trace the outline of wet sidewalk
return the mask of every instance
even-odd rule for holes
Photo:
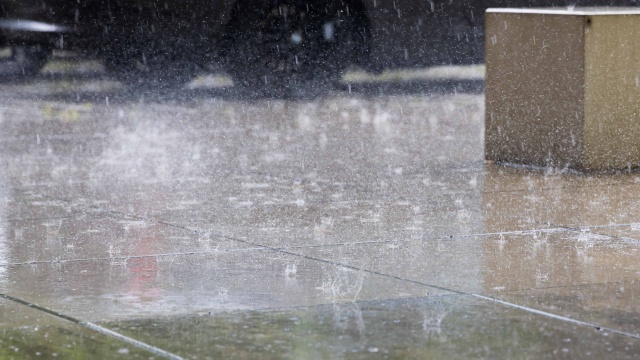
[[[421,79],[420,86],[393,92],[398,86],[371,84],[312,99],[246,99],[226,88],[190,89],[167,95],[130,93],[107,80],[45,77],[32,83],[0,85],[0,358],[171,358],[176,359],[259,358],[326,359],[385,358],[636,358],[640,352],[640,285],[635,283],[640,275],[640,173],[581,175],[561,169],[529,170],[483,162],[484,93],[459,85],[465,82]]]

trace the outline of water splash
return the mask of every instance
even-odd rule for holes
[[[325,277],[319,290],[321,290],[327,299],[332,302],[356,302],[362,290],[366,274],[362,271],[358,271],[345,268],[337,268],[334,274],[331,274]]]

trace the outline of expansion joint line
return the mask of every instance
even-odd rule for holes
[[[582,326],[590,327],[598,331],[608,332],[617,334],[637,339],[640,339],[640,335],[597,325],[592,323],[582,321],[548,312],[539,310],[509,302],[478,294],[469,294],[469,296],[503,305],[535,314]]]
[[[589,327],[600,332],[609,332],[637,339],[640,339],[640,335],[610,328],[587,322],[574,319],[569,317],[563,316],[517,304],[482,295],[448,288],[446,287],[426,283],[380,272],[350,265],[309,256],[281,250],[276,251],[294,256],[301,257],[305,259],[312,260],[357,271],[361,271],[367,273],[427,287],[449,292],[457,295],[468,296],[524,311],[531,313],[581,326]]]
[[[230,236],[219,234],[209,234],[223,239],[241,243],[283,254],[340,267],[356,271],[361,271],[367,273],[418,285],[440,290],[459,295],[468,296],[524,311],[546,317],[570,323],[581,326],[589,327],[600,332],[604,331],[621,335],[637,339],[640,339],[640,335],[610,328],[587,322],[578,320],[544,311],[501,300],[483,295],[471,293],[409,279],[373,270],[329,260],[306,255],[290,251],[285,248],[280,248],[256,243],[252,241],[240,239]],[[179,228],[197,233],[203,233],[200,230],[169,222],[156,220],[151,220],[164,225]],[[548,232],[566,232],[576,231],[571,228],[561,227],[554,227],[554,228],[542,230]],[[135,216],[141,219],[146,219],[143,217]],[[525,233],[521,231],[513,233]]]
[[[120,341],[153,354],[167,359],[176,360],[186,360],[182,357],[154,346],[119,333],[91,322],[86,322],[41,306],[26,301],[9,295],[0,293],[0,299],[4,299],[33,309],[50,315],[63,320],[71,322],[93,331],[109,337],[114,338]]]

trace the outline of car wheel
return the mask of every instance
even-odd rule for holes
[[[198,67],[187,56],[183,56],[177,49],[167,45],[160,45],[151,41],[144,44],[140,43],[113,49],[104,57],[105,70],[130,87],[155,89],[168,88],[172,89],[179,88],[190,82],[198,73]]]
[[[353,60],[356,48],[354,35],[357,30],[357,22],[353,13],[349,13],[347,6],[341,1],[330,2],[293,0],[280,0],[267,2],[260,0],[247,0],[236,6],[223,43],[223,57],[226,61],[226,67],[236,84],[249,88],[274,94],[291,93],[300,90],[326,90],[337,83],[345,69]]]
[[[24,79],[37,74],[40,70],[48,61],[52,53],[51,49],[41,45],[14,45],[7,48],[5,48],[3,52],[5,56],[0,56],[0,79],[7,80],[17,80]]]
[[[158,89],[165,88],[179,88],[190,82],[197,74],[197,70],[194,64],[186,61],[159,61],[159,59],[147,59],[143,56],[134,58],[124,57],[109,57],[104,60],[105,69],[119,80],[128,86],[136,88],[154,88]]]

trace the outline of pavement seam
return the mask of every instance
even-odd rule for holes
[[[640,335],[635,334],[602,326],[592,323],[579,320],[532,308],[501,300],[491,297],[449,288],[432,284],[425,283],[420,281],[408,279],[398,276],[367,269],[319,258],[312,257],[302,254],[298,254],[286,251],[279,251],[293,256],[301,257],[309,260],[313,260],[341,267],[385,277],[432,288],[452,293],[458,295],[462,295],[474,297],[483,300],[535,314],[566,322],[572,323],[578,325],[592,328],[600,332],[606,331],[640,340]]]
[[[449,292],[454,294],[474,297],[483,300],[535,314],[566,322],[572,323],[578,325],[592,328],[600,332],[606,331],[617,334],[637,339],[640,339],[640,335],[635,334],[602,326],[592,323],[579,320],[532,308],[501,300],[491,297],[463,291],[426,283],[372,270],[345,264],[324,259],[311,257],[303,254],[297,254],[292,252],[280,251],[282,252],[291,255],[321,262],[354,270],[381,276],[436,289]]]
[[[640,339],[640,335],[635,334],[614,329],[587,322],[574,319],[569,317],[563,316],[540,310],[497,299],[492,297],[471,293],[470,296],[499,304],[543,316],[579,325],[593,328],[598,331],[606,331],[633,338]]]
[[[20,221],[18,222],[25,221],[48,220],[56,220],[69,219],[73,219],[76,217],[74,216],[62,216],[58,217],[37,217],[17,218],[7,218],[6,221]]]
[[[247,244],[254,244],[255,246],[247,248],[233,249],[218,249],[207,251],[179,252],[171,253],[160,253],[141,255],[125,255],[114,257],[77,258],[45,260],[38,260],[10,263],[0,263],[0,267],[33,265],[46,264],[54,264],[71,263],[112,260],[124,260],[142,258],[179,256],[202,255],[208,255],[223,252],[238,252],[261,251],[267,250],[272,251],[285,251],[292,249],[329,248],[333,247],[354,246],[377,244],[402,243],[419,241],[422,242],[426,240],[422,238],[405,240],[377,240],[343,243],[336,243],[320,245],[302,245],[282,247],[268,247],[248,241],[217,233],[209,232],[205,232],[158,220],[152,219],[152,221],[162,225],[179,228],[191,232],[195,232],[203,235],[212,236],[235,242],[244,242]],[[456,238],[485,237],[499,235],[523,235],[535,233],[550,233],[575,232],[575,229],[560,228],[553,228],[533,230],[525,230],[491,233],[451,235],[429,238],[431,240],[450,240]],[[141,217],[139,219],[150,220]]]
[[[605,331],[637,339],[640,339],[640,335],[626,332],[575,319],[512,303],[486,296],[449,288],[437,285],[426,283],[420,281],[408,279],[402,277],[373,270],[319,258],[271,247],[265,246],[266,249],[302,258],[309,260],[316,261],[357,271],[361,271],[367,273],[427,287],[449,292],[454,294],[470,296],[520,310],[578,325],[592,328],[600,332]],[[261,246],[261,245],[238,239],[235,241],[240,241],[252,244],[255,246]]]
[[[39,260],[11,263],[0,263],[0,267],[21,266],[31,265],[52,264],[75,263],[112,260],[125,260],[132,259],[155,258],[159,258],[177,256],[209,255],[225,252],[229,253],[234,252],[264,251],[268,250],[262,247],[253,247],[251,248],[225,249],[219,249],[207,251],[182,252],[176,253],[162,253],[142,255],[130,255],[110,257],[80,258],[46,260]]]
[[[447,292],[459,295],[464,295],[473,297],[505,306],[547,317],[558,320],[582,326],[589,327],[598,331],[607,331],[636,339],[640,339],[640,335],[626,332],[571,318],[516,304],[486,296],[426,283],[372,270],[315,257],[288,251],[281,248],[258,244],[253,242],[228,236],[209,233],[211,235],[228,240],[239,242],[272,251],[305,259],[320,262],[353,270],[389,278],[405,282],[428,287]],[[561,232],[575,232],[575,228],[555,227],[550,229],[523,231],[517,231],[487,234],[488,235],[511,234],[533,233],[542,231]],[[203,233],[201,230],[189,228],[189,227],[155,219],[150,220],[170,226],[180,228],[197,233]],[[142,219],[149,220],[138,216],[132,215]],[[465,235],[468,237],[473,235]]]
[[[0,299],[4,299],[33,309],[50,315],[63,320],[71,322],[93,331],[115,339],[164,358],[175,360],[185,360],[185,358],[154,346],[119,333],[108,329],[94,323],[82,321],[71,316],[63,314],[36,304],[30,303],[24,300],[6,294],[0,293]]]

